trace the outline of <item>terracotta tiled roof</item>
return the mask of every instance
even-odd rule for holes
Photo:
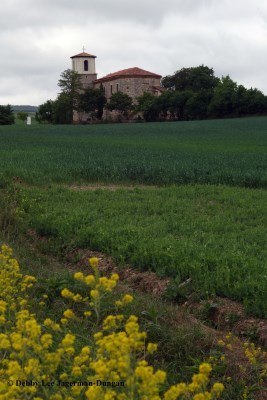
[[[87,57],[96,58],[96,56],[85,52],[81,52],[83,53],[80,53],[69,58],[83,57]]]
[[[102,78],[96,80],[95,83],[109,81],[109,80],[113,80],[120,77],[146,77],[157,78],[161,78],[162,76],[139,68],[137,67],[132,67],[134,68],[130,68],[118,71],[107,75]]]

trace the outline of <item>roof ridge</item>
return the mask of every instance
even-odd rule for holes
[[[84,57],[91,57],[96,58],[96,56],[85,52],[84,52],[77,54],[69,58]]]
[[[161,75],[145,70],[139,67],[131,67],[129,68],[120,70],[113,73],[110,73],[101,78],[97,79],[97,81],[106,80],[107,80],[110,78],[112,78],[124,76],[149,76],[154,77],[161,78]]]

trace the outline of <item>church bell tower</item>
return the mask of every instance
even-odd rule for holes
[[[95,71],[95,62],[96,56],[85,52],[83,47],[83,52],[78,54],[71,57],[72,61],[72,70],[77,72],[80,76],[81,78],[81,82],[83,87],[86,88],[88,87],[93,88],[93,81],[97,79],[97,74]]]

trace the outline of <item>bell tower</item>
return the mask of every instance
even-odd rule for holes
[[[78,54],[71,57],[72,61],[72,70],[75,71],[79,74],[81,78],[81,82],[83,87],[86,88],[88,87],[93,88],[93,81],[97,79],[97,74],[95,71],[95,62],[96,56],[88,53],[84,52],[85,49],[83,47],[83,52]]]

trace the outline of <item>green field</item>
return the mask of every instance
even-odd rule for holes
[[[153,189],[117,190],[75,191],[61,188],[43,189],[23,189],[20,195],[20,210],[29,228],[33,229],[40,235],[49,239],[51,249],[56,253],[71,251],[75,248],[88,248],[110,254],[121,264],[129,263],[143,270],[153,270],[160,276],[171,276],[178,285],[191,277],[190,293],[198,293],[202,296],[216,294],[229,297],[243,302],[248,310],[258,315],[267,315],[266,305],[267,271],[264,272],[264,263],[266,259],[264,229],[267,221],[264,217],[267,201],[266,191],[261,190],[198,185]]]
[[[0,127],[0,181],[15,176],[30,184],[45,184],[53,182],[65,183],[82,182],[105,182],[138,183],[162,185],[196,183],[221,184],[250,187],[266,187],[266,139],[267,117],[240,119],[167,123],[66,126],[33,125],[29,127],[22,124],[8,127]]]
[[[154,270],[161,276],[169,276],[174,279],[176,286],[190,277],[191,281],[188,290],[202,297],[215,294],[242,301],[247,310],[258,316],[267,316],[266,308],[267,274],[265,260],[266,234],[264,217],[266,213],[266,137],[267,117],[257,118],[192,122],[78,126],[63,126],[35,125],[28,127],[21,125],[0,128],[0,178],[4,192],[8,181],[14,181],[20,185],[4,199],[6,209],[12,208],[24,230],[33,229],[40,235],[47,238],[46,246],[59,256],[78,248],[91,248],[113,256],[120,264],[129,263],[143,270]],[[121,184],[122,188],[117,190],[75,191],[65,185],[91,182]],[[157,185],[157,187],[123,188],[123,184],[135,184]]]

